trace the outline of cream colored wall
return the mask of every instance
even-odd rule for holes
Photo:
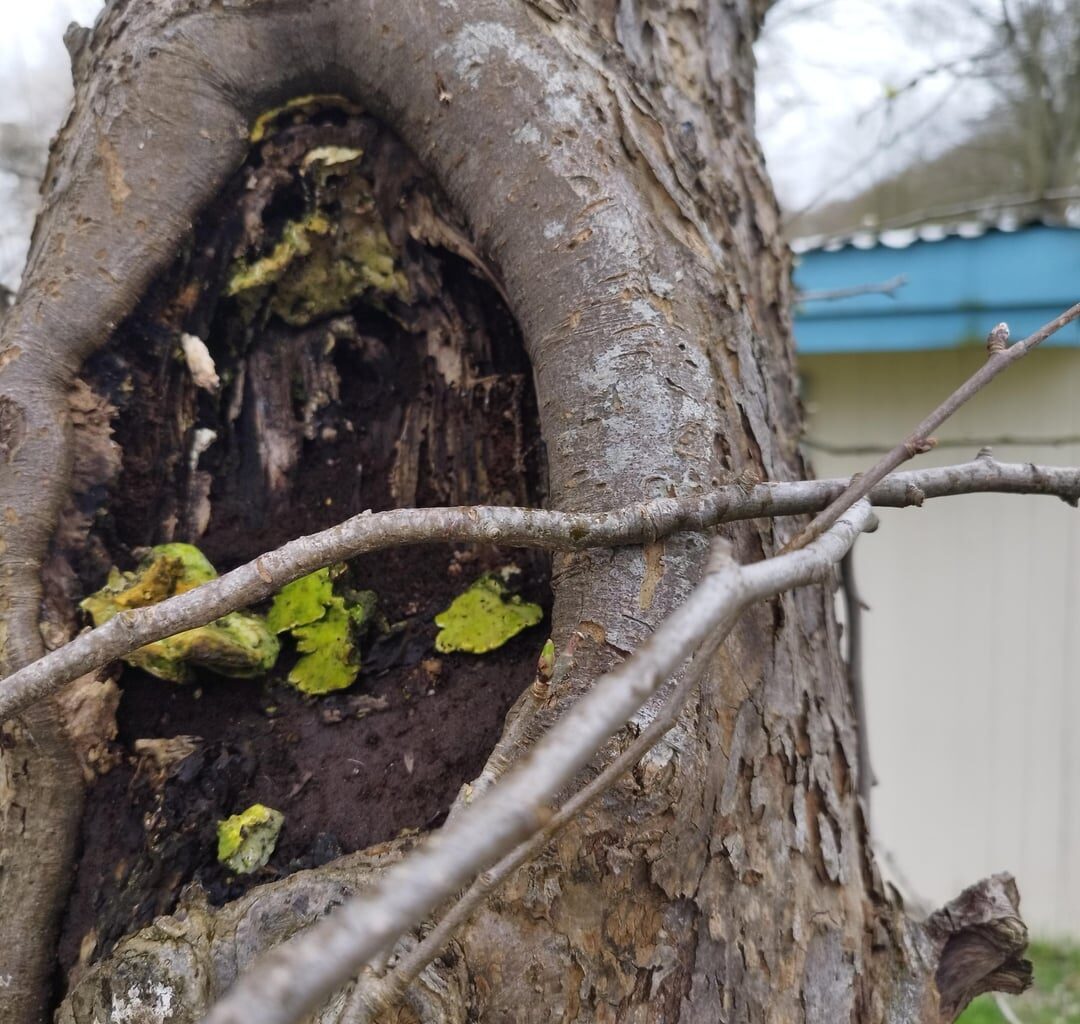
[[[1080,937],[1080,515],[1056,499],[1005,495],[980,495],[931,501],[922,509],[881,511],[881,530],[858,541],[856,567],[862,596],[872,607],[865,620],[870,752],[878,782],[872,801],[873,834],[915,892],[938,904],[984,874],[1009,869],[1019,880],[1024,914],[1035,935]],[[837,444],[894,444],[981,362],[979,351],[959,351],[806,357],[801,360],[809,439]],[[941,430],[939,439],[1080,436],[1080,351],[1044,349],[1011,368]],[[1080,465],[1080,444],[1057,447],[998,445],[994,455],[1003,460]],[[808,447],[818,477],[845,474],[867,467],[873,456],[830,455]],[[976,446],[933,451],[911,465],[942,464],[974,457]]]

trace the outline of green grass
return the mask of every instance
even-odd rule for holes
[[[1030,945],[1027,956],[1034,962],[1034,986],[1021,997],[1005,997],[1016,1016],[1024,1024],[1080,1024],[1080,945],[1057,945],[1035,942]],[[958,1020],[958,1024],[1006,1024],[992,996],[983,996],[973,1002]]]

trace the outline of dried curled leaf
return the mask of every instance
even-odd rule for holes
[[[263,674],[275,665],[280,645],[261,617],[247,612],[233,612],[211,623],[144,646],[124,658],[127,663],[159,678],[175,682],[188,681],[193,666],[233,678],[247,678]],[[198,548],[183,542],[155,546],[134,572],[121,572],[113,567],[105,587],[83,600],[79,606],[89,613],[95,626],[100,626],[123,610],[148,606],[185,592],[217,576],[217,572]]]
[[[281,812],[261,804],[255,804],[240,813],[218,822],[218,861],[239,874],[248,874],[264,866],[272,854],[285,819]]]
[[[525,602],[518,596],[511,593],[500,575],[491,573],[479,578],[444,611],[435,616],[435,624],[441,627],[435,641],[435,648],[442,653],[454,652],[485,653],[498,648],[514,636],[542,620],[543,612],[539,605]]]

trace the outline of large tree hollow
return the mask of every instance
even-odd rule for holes
[[[545,465],[530,365],[495,274],[473,249],[466,227],[409,151],[382,124],[340,100],[293,103],[258,124],[248,161],[197,224],[190,243],[103,350],[88,362],[74,395],[76,485],[55,540],[46,576],[50,624],[60,638],[78,626],[77,600],[101,586],[111,566],[132,569],[144,548],[169,541],[195,542],[221,572],[278,545],[367,509],[473,503],[543,504]],[[184,888],[196,884],[213,903],[237,897],[250,886],[440,821],[461,785],[479,772],[511,704],[530,681],[547,626],[540,624],[485,655],[435,652],[433,616],[482,573],[514,564],[523,596],[550,611],[549,564],[543,554],[436,544],[358,557],[349,567],[350,584],[376,591],[381,624],[363,641],[360,679],[350,688],[324,697],[304,697],[284,681],[297,655],[287,642],[275,668],[263,679],[228,679],[202,671],[186,686],[166,682],[130,667],[114,670],[120,690],[115,739],[99,742],[83,823],[81,858],[60,941],[64,974],[106,953],[119,937],[176,908]],[[283,812],[286,824],[269,865],[253,875],[235,876],[215,861],[215,823],[257,801]],[[188,750],[138,742],[196,736]]]

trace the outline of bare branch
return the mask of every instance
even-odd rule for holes
[[[936,948],[937,958],[936,981],[940,998],[941,1020],[955,1020],[972,999],[986,992],[999,991],[1015,994],[1023,993],[1032,984],[1032,964],[1022,957],[1028,942],[1027,929],[1019,915],[1019,893],[1013,876],[1001,872],[971,886],[928,918],[923,927]]]
[[[841,577],[845,608],[844,630],[846,643],[846,658],[848,681],[856,722],[858,794],[863,804],[863,815],[869,822],[871,790],[875,783],[869,753],[868,723],[862,665],[862,615],[866,607],[859,594],[854,569],[854,546],[841,561]]]
[[[987,438],[955,437],[938,439],[934,450],[957,449],[973,450],[982,446],[994,448],[1005,447],[1066,447],[1080,444],[1080,434],[1044,435],[1018,435],[1008,434]],[[880,455],[891,450],[891,444],[866,442],[848,444],[831,442],[804,435],[800,442],[801,446],[830,455],[843,456],[859,456]]]
[[[629,660],[595,682],[588,692],[542,737],[519,765],[402,861],[390,867],[368,895],[352,899],[323,921],[264,955],[205,1017],[206,1024],[244,1024],[253,1018],[264,1024],[294,1024],[354,976],[357,970],[496,859],[508,853],[551,821],[550,804],[595,754],[707,639],[752,603],[787,590],[826,579],[872,517],[869,502],[862,501],[822,537],[804,549],[745,566],[713,558],[701,583]]]
[[[678,531],[703,530],[728,521],[815,513],[852,488],[846,479],[723,487],[688,499],[657,499],[595,515],[497,506],[398,510],[360,514],[322,532],[297,539],[207,583],[155,605],[124,611],[102,626],[86,632],[0,681],[0,723],[76,678],[120,658],[149,643],[211,622],[230,612],[269,598],[287,583],[324,566],[388,547],[420,543],[468,541],[511,546],[569,550],[650,542]],[[1080,469],[997,463],[986,457],[963,464],[894,475],[874,488],[869,498],[876,505],[899,507],[921,504],[925,498],[986,491],[1055,495],[1074,505],[1080,498]]]
[[[891,298],[895,297],[895,292],[907,283],[907,276],[902,274],[881,282],[864,284],[843,288],[797,292],[794,300],[799,303],[818,301],[832,301],[869,294],[884,294]]]
[[[566,801],[548,824],[491,868],[483,872],[424,939],[401,957],[389,974],[372,982],[362,976],[342,1014],[339,1024],[366,1024],[397,1001],[408,987],[435,958],[487,897],[496,890],[521,866],[540,854],[553,838],[636,764],[676,723],[683,707],[698,683],[711,655],[731,630],[737,615],[720,623],[709,641],[698,651],[658,713],[626,749],[595,778]]]
[[[1023,1023],[1008,1004],[1000,993],[994,992],[994,998],[995,1004],[999,1012],[1008,1024],[1023,1024]]]
[[[1015,345],[1005,348],[1003,342],[1008,336],[1008,327],[1000,323],[992,332],[988,340],[989,355],[987,361],[918,425],[912,433],[864,473],[856,476],[842,494],[819,514],[788,546],[793,549],[803,546],[822,534],[856,501],[869,494],[875,485],[905,461],[934,447],[931,433],[1000,373],[1080,315],[1080,302]]]

